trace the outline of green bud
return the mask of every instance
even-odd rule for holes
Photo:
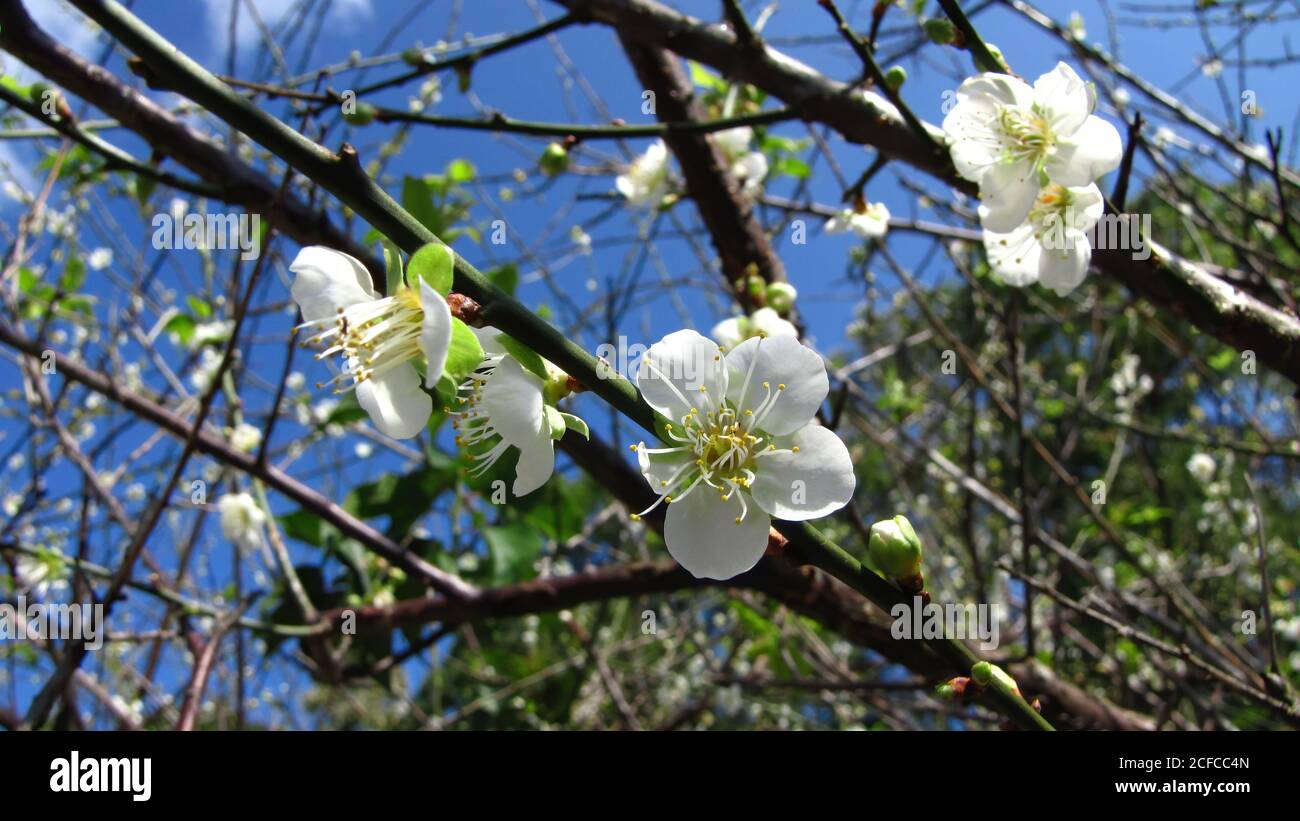
[[[744,284],[745,290],[750,297],[757,302],[761,302],[766,298],[767,283],[757,272],[757,266],[752,263],[747,269],[748,273]]]
[[[912,579],[920,573],[922,557],[922,546],[907,518],[901,514],[890,519],[878,521],[871,526],[868,548],[872,560],[889,579]]]
[[[782,315],[788,314],[792,307],[798,291],[793,286],[786,282],[777,282],[767,285],[765,294],[766,298],[766,304]]]
[[[364,126],[373,122],[377,114],[377,109],[371,104],[360,101],[356,101],[354,107],[351,107],[351,112],[345,109],[343,113],[343,119],[353,125]]]
[[[896,91],[901,88],[907,78],[907,72],[901,65],[895,65],[888,70],[884,76],[885,85],[890,89]]]
[[[956,30],[952,22],[945,18],[931,18],[924,21],[922,25],[927,36],[935,43],[943,45],[954,43],[956,37]]]
[[[401,57],[404,62],[414,67],[419,67],[425,64],[427,59],[422,49],[416,48],[409,48],[402,52]]]
[[[945,682],[936,687],[936,695],[940,698],[950,701],[955,700],[958,694],[955,687],[951,683]]]
[[[999,667],[986,661],[981,661],[972,666],[972,679],[982,686],[994,686],[998,689],[1020,696],[1020,692],[1017,684],[1012,677]]]
[[[552,142],[546,146],[539,161],[540,170],[547,176],[554,176],[567,170],[569,159],[568,151],[559,142]]]
[[[985,45],[990,54],[996,59],[1004,73],[1009,73],[1009,67],[1001,50],[995,44],[986,41]]]

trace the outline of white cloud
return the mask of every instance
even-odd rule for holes
[[[327,33],[331,27],[339,27],[369,19],[372,15],[371,0],[334,0],[326,13],[325,25]],[[208,30],[221,33],[215,40],[218,49],[224,49],[231,11],[231,0],[203,0]],[[282,21],[286,14],[301,4],[299,0],[256,0],[257,11],[263,23],[272,31]],[[241,49],[246,46],[256,48],[262,47],[263,41],[259,30],[246,6],[241,1],[236,29],[236,38]]]

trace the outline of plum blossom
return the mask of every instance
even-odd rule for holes
[[[749,150],[753,132],[750,127],[738,127],[717,132],[712,137],[729,163],[731,175],[737,179],[742,197],[752,201],[761,193],[764,180],[770,170],[767,158],[762,152]]]
[[[562,419],[567,418],[548,403],[548,386],[567,382],[567,375],[542,360],[551,379],[544,380],[521,364],[503,345],[495,328],[473,329],[484,351],[483,363],[460,387],[461,410],[443,409],[451,416],[457,433],[456,440],[478,464],[473,473],[480,475],[488,470],[512,447],[519,452],[512,489],[515,496],[524,496],[542,486],[554,472],[554,438],[563,432]]]
[[[641,515],[667,503],[664,539],[673,558],[696,577],[725,580],[751,569],[765,552],[772,517],[796,521],[822,517],[842,507],[851,499],[856,481],[848,449],[835,433],[817,424],[814,417],[830,388],[822,358],[792,336],[753,337],[724,354],[721,347],[692,330],[682,330],[662,338],[641,357],[636,380],[646,402],[670,421],[665,427],[666,447],[650,448],[643,442],[633,445],[642,473],[659,498]]]
[[[1034,204],[1040,188],[1047,180],[1066,187],[1086,186],[1118,166],[1123,156],[1120,135],[1113,125],[1092,114],[1096,105],[1095,91],[1069,66],[1061,62],[1051,71],[1039,77],[1032,87],[1015,76],[987,72],[965,80],[956,93],[957,103],[944,119],[943,128],[950,142],[950,154],[960,176],[979,184],[981,201],[979,216],[985,229],[1008,233],[1022,223]]]
[[[1098,222],[1104,207],[1102,195],[1095,184],[1072,188],[1051,183],[1040,190],[1026,221],[1010,232],[1000,233],[984,227],[983,238],[990,266],[1003,282],[1018,288],[1036,282],[1063,296],[1078,287],[1086,276],[1091,256],[1092,246],[1087,234]]]
[[[882,203],[865,204],[862,210],[852,209],[845,209],[829,219],[824,226],[825,233],[839,233],[851,231],[864,239],[883,239],[887,232],[891,215],[888,208]]]
[[[1214,476],[1217,466],[1213,457],[1206,453],[1198,452],[1190,457],[1186,465],[1189,472],[1199,484],[1206,485],[1210,483]]]
[[[632,206],[656,208],[668,192],[670,180],[668,170],[668,150],[663,140],[657,140],[648,147],[645,153],[636,158],[624,173],[616,178],[616,189]]]
[[[336,385],[335,394],[355,389],[357,401],[382,433],[396,439],[412,438],[423,429],[432,412],[432,399],[422,388],[415,362],[425,360],[425,387],[433,388],[441,377],[451,341],[452,325],[450,309],[443,297],[422,279],[417,286],[403,286],[387,297],[376,294],[370,275],[363,265],[350,255],[320,246],[307,246],[300,251],[289,269],[297,275],[290,290],[304,317],[303,327],[315,331],[304,344],[319,347],[317,359],[339,354],[345,369],[327,384]]]
[[[257,547],[260,543],[262,529],[266,521],[266,514],[249,493],[241,492],[222,496],[218,503],[220,526],[224,537],[241,549],[247,551]]]
[[[717,343],[725,349],[732,349],[748,338],[759,336],[799,336],[794,325],[782,317],[772,307],[762,307],[747,317],[743,315],[729,318],[718,323],[712,329],[710,334]]]

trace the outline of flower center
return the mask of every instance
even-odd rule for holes
[[[1055,143],[1055,138],[1041,110],[1036,105],[1027,110],[1019,107],[1007,106],[999,109],[997,117],[998,125],[1007,143],[1004,149],[1006,159],[1013,162],[1024,159],[1030,159],[1037,162],[1045,156]]]
[[[305,347],[318,347],[317,360],[337,354],[344,360],[345,369],[331,381],[317,386],[336,385],[335,393],[342,393],[391,369],[421,357],[420,337],[423,323],[423,310],[418,292],[402,287],[392,296],[340,308],[335,316],[304,323],[301,327],[321,327],[320,331],[303,342]]]

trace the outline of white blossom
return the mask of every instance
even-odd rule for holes
[[[725,349],[733,348],[745,340],[757,336],[798,336],[796,327],[770,307],[762,307],[747,317],[743,315],[729,318],[716,324],[710,332],[711,337]]]
[[[369,273],[359,261],[349,255],[320,246],[308,246],[301,250],[290,267],[296,276],[290,290],[302,313],[305,327],[316,331],[305,343],[322,347],[316,358],[339,354],[345,369],[328,384],[336,385],[336,394],[355,388],[357,401],[382,433],[396,439],[410,438],[422,431],[432,411],[432,399],[421,387],[420,375],[412,362],[423,357],[426,361],[425,387],[433,388],[441,376],[452,336],[451,311],[442,296],[422,280],[417,287],[402,287],[386,298],[375,293]]]
[[[717,344],[688,329],[665,336],[641,357],[636,380],[646,402],[667,419],[668,447],[648,448],[643,441],[635,446],[641,471],[659,498],[641,516],[663,503],[669,505],[663,534],[670,554],[695,577],[727,579],[753,568],[766,549],[771,517],[796,521],[822,517],[845,505],[852,495],[856,482],[848,450],[838,436],[813,420],[830,387],[823,360],[791,335],[748,339],[724,355]]]
[[[267,516],[250,494],[242,492],[222,496],[218,503],[221,530],[225,538],[243,550],[250,550],[260,544],[261,533]]]
[[[656,140],[647,148],[646,152],[635,159],[624,174],[618,176],[615,183],[617,191],[631,204],[640,207],[657,207],[669,190],[668,153],[665,143],[661,140]]]
[[[1114,126],[1094,115],[1096,92],[1067,65],[1059,62],[1055,69],[1039,77],[1032,87],[1017,77],[989,72],[967,79],[957,91],[957,102],[942,124],[950,143],[951,156],[959,175],[980,185],[980,218],[985,229],[1008,233],[1021,224],[1034,204],[1044,177],[1064,187],[1086,186],[1119,165],[1123,154],[1120,136]]]
[[[887,233],[891,215],[887,207],[882,203],[866,204],[862,211],[851,209],[842,210],[825,223],[824,230],[828,233],[840,233],[850,230],[863,239],[882,239]]]
[[[1003,282],[1018,288],[1036,282],[1064,296],[1081,284],[1087,273],[1093,247],[1086,233],[1096,225],[1104,209],[1104,201],[1096,184],[1073,188],[1052,184],[1041,188],[1025,222],[1011,232],[1000,233],[984,228],[983,238],[990,266]]]

